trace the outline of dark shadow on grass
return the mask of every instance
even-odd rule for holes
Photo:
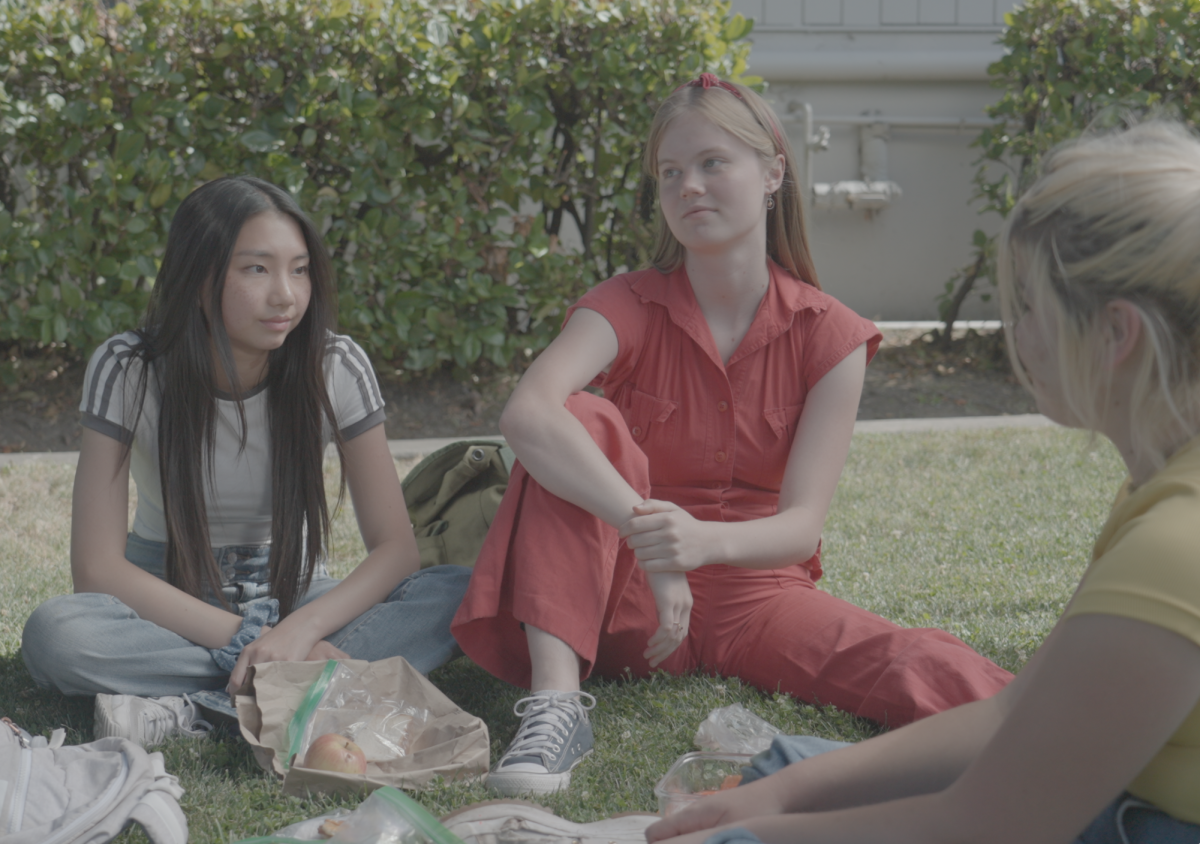
[[[91,696],[67,697],[58,692],[40,689],[35,685],[18,652],[0,657],[0,715],[6,716],[34,735],[48,735],[52,730],[60,727],[67,730],[66,744],[75,744],[92,740],[93,708],[94,700]]]

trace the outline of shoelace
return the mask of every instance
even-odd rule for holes
[[[561,752],[571,724],[578,719],[586,718],[586,713],[597,705],[595,697],[582,691],[562,694],[536,695],[519,700],[514,707],[514,713],[523,719],[517,734],[505,755],[509,759],[518,757],[539,755],[545,758],[546,754]]]
[[[197,737],[211,729],[212,724],[200,718],[194,705],[185,694],[182,698],[165,702],[161,700],[153,702],[158,705],[146,707],[140,715],[144,720],[150,743],[155,744],[161,743],[165,737],[178,731],[189,737]]]

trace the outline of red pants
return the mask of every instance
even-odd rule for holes
[[[940,711],[994,694],[1013,677],[946,632],[932,629],[906,629],[817,589],[804,565],[761,571],[713,564],[687,574],[694,599],[687,640],[658,667],[676,675],[700,668],[739,678],[766,691],[783,691],[807,702],[828,704],[890,726],[899,726]],[[450,628],[466,654],[492,674],[516,686],[530,686],[530,660],[522,621],[564,640],[581,659],[581,680],[594,672],[605,677],[646,676],[652,671],[642,654],[659,623],[653,596],[632,552],[618,538],[616,530],[584,510],[549,493],[518,463],[479,557],[468,591]],[[650,490],[647,458],[632,439],[617,409],[607,401],[581,392],[566,404],[629,483],[646,497]]]

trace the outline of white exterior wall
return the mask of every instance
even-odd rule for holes
[[[816,209],[809,219],[810,240],[822,287],[866,317],[888,320],[936,319],[936,297],[955,270],[970,259],[972,233],[977,227],[993,233],[1000,222],[995,215],[981,216],[971,200],[977,150],[969,146],[979,129],[935,129],[903,126],[903,120],[984,119],[984,108],[1000,95],[989,83],[985,67],[1003,54],[995,42],[1014,0],[733,0],[733,11],[755,20],[748,71],[769,81],[767,96],[783,119],[798,157],[804,150],[800,103],[812,105],[815,126],[827,122],[831,136],[828,150],[814,153],[813,182],[826,183],[861,179],[858,128],[831,120],[871,115],[885,123],[892,117],[887,146],[887,179],[898,184],[904,193],[879,212]],[[966,319],[992,319],[999,314],[994,301],[984,304],[974,297],[959,317]]]

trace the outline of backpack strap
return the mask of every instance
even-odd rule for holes
[[[150,753],[151,770],[156,781],[129,813],[129,818],[141,825],[153,844],[188,844],[188,828],[187,821],[178,803],[178,798],[184,793],[174,776],[167,774],[161,753]]]

